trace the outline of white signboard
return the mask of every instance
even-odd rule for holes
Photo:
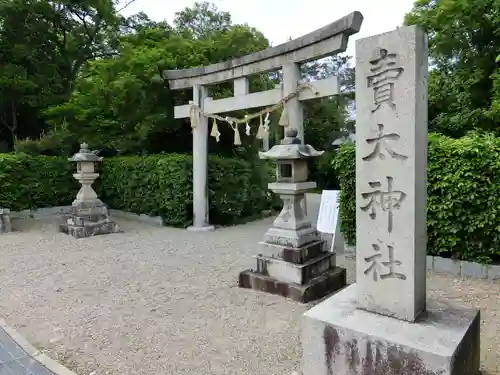
[[[339,214],[339,199],[340,191],[334,190],[323,190],[321,200],[317,224],[317,230],[323,233],[334,234]]]
[[[332,252],[343,251],[344,243],[340,230],[340,207],[339,203],[340,191],[336,190],[323,190],[321,200],[317,224],[317,231],[333,235],[331,249]]]

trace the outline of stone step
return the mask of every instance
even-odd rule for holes
[[[115,223],[108,220],[95,223],[91,222],[88,222],[81,226],[71,223],[63,222],[59,224],[59,231],[63,233],[71,235],[76,238],[81,238],[88,237],[96,235],[116,233],[120,232],[119,226]]]
[[[256,272],[284,282],[293,283],[301,285],[305,284],[312,279],[335,267],[335,254],[324,252],[323,254],[303,264],[296,264],[277,258],[260,255],[257,256],[257,268]]]
[[[275,279],[250,270],[246,270],[240,273],[239,278],[239,287],[243,288],[247,288],[286,297],[299,302],[305,303],[322,298],[345,287],[346,283],[346,270],[339,267],[335,267],[315,278],[303,285],[281,281]]]
[[[295,230],[296,229],[287,229],[276,227],[269,228],[265,234],[264,239],[266,243],[278,245],[286,247],[300,248],[310,243],[321,240],[321,236],[319,232],[314,228],[313,229],[310,225],[303,228]]]
[[[321,255],[325,252],[323,248],[325,245],[325,241],[319,240],[310,243],[299,248],[294,248],[281,245],[271,244],[264,241],[258,243],[261,245],[264,245],[277,250],[277,256],[287,262],[298,264],[302,264]]]

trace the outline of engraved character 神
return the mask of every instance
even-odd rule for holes
[[[382,145],[389,155],[394,159],[403,160],[407,159],[407,156],[398,153],[393,150],[387,145],[387,141],[390,140],[396,141],[399,140],[400,136],[399,134],[395,133],[384,134],[384,124],[378,124],[377,136],[372,138],[367,138],[366,141],[369,144],[375,144],[373,151],[362,159],[366,161],[370,161],[378,156],[380,159],[384,160],[385,156],[382,152],[381,147]]]
[[[366,263],[371,263],[369,267],[365,269],[364,274],[367,275],[372,272],[374,282],[375,281],[378,281],[379,276],[381,280],[392,278],[396,278],[402,280],[406,280],[406,276],[402,273],[395,272],[395,266],[399,266],[402,265],[402,262],[394,259],[394,247],[390,245],[386,245],[388,252],[388,261],[382,261],[378,260],[383,256],[380,252],[380,245],[376,244],[372,244],[372,247],[375,252],[372,256],[366,257],[364,259]],[[388,268],[388,273],[382,273],[384,267]],[[383,243],[379,239],[378,242]]]
[[[388,232],[392,232],[393,224],[393,209],[399,209],[407,194],[402,191],[396,190],[392,190],[393,181],[393,177],[386,176],[388,186],[387,191],[383,191],[380,189],[382,185],[380,181],[368,182],[369,186],[375,190],[361,194],[363,199],[369,199],[369,201],[366,205],[361,207],[361,210],[366,212],[370,211],[369,215],[372,220],[376,218],[376,213],[375,206],[378,205],[382,210],[388,212]]]
[[[369,62],[374,67],[370,68],[371,74],[367,78],[367,86],[373,88],[374,100],[374,107],[370,110],[374,112],[379,109],[382,103],[387,103],[392,108],[396,108],[393,99],[394,83],[405,69],[396,66],[396,61],[397,55],[394,53],[388,53],[387,49],[379,48],[376,51],[376,57]]]

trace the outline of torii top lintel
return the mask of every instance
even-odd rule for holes
[[[284,63],[289,62],[303,63],[342,52],[346,50],[349,36],[359,32],[363,19],[361,12],[355,11],[344,17],[317,30],[298,38],[268,49],[230,60],[201,67],[186,69],[164,71],[164,75],[168,80],[171,89],[178,90],[190,88],[196,85],[213,84],[267,71],[280,69]]]

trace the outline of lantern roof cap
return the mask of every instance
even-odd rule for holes
[[[298,133],[296,129],[290,128],[291,129],[286,129],[284,138],[279,145],[276,145],[266,152],[259,152],[259,157],[262,159],[281,160],[298,159],[305,159],[322,155],[325,151],[317,151],[311,145],[305,144],[306,145],[301,144],[301,140],[297,137]]]
[[[99,157],[97,154],[98,151],[91,151],[87,143],[83,142],[80,146],[80,150],[76,153],[70,158],[68,159],[69,161],[78,162],[99,162],[103,160],[103,157]]]

